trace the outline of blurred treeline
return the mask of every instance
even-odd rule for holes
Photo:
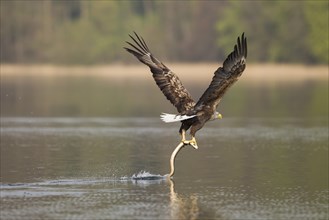
[[[328,64],[328,1],[180,1],[150,1],[146,0],[134,1],[107,1],[69,0],[65,1],[55,0],[1,0],[1,63],[44,63],[67,64],[96,64],[131,61],[131,58],[122,48],[129,39],[128,35],[135,31],[143,35],[151,49],[157,56],[167,60],[180,62],[197,61],[214,61],[223,60],[231,50],[237,36],[245,32],[248,38],[249,46],[249,60],[255,62],[282,62]]]

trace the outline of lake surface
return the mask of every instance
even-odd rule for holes
[[[1,154],[0,219],[183,219],[222,219],[226,220],[245,219],[329,219],[328,151],[328,69],[315,67],[249,66],[241,78],[224,97],[217,110],[224,116],[222,120],[207,123],[205,127],[197,133],[198,150],[188,146],[181,150],[176,159],[176,171],[173,180],[167,179],[170,155],[181,139],[178,134],[179,124],[165,124],[160,121],[159,116],[162,112],[172,113],[176,112],[156,86],[145,66],[134,66],[75,68],[27,66],[20,68],[1,66],[0,95]],[[186,65],[173,67],[193,97],[198,98],[209,84],[215,66],[201,65]]]
[[[169,172],[169,160],[171,152],[179,142],[178,130],[179,124],[164,124],[157,118],[138,117],[130,118],[60,117],[55,118],[19,117],[1,117],[1,219],[328,219],[328,118],[242,118],[228,117],[221,120],[208,123],[197,135],[199,150],[186,146],[176,157],[176,172],[172,181],[163,176]],[[133,177],[145,177],[159,175],[157,180],[134,180]]]

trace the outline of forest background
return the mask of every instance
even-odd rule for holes
[[[84,65],[129,62],[133,60],[123,49],[125,41],[129,39],[128,35],[135,31],[144,37],[156,55],[162,59],[177,62],[202,62],[223,60],[232,49],[232,42],[245,31],[248,38],[250,62],[302,63],[307,64],[328,64],[328,1],[195,1],[90,1],[80,0],[68,1],[48,0],[38,1],[1,0],[1,30],[0,34],[1,44],[1,63],[36,63],[73,65],[80,64]]]

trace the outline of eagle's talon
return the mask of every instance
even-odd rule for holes
[[[190,144],[193,148],[198,149],[197,143],[192,141],[191,140]]]
[[[195,140],[187,140],[189,141],[186,140],[181,142],[185,145],[191,145],[193,148],[198,149],[198,148],[197,144]]]

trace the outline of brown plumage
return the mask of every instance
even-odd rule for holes
[[[131,39],[136,43],[136,46],[129,42],[126,42],[136,50],[128,48],[124,48],[129,52],[136,56],[140,61],[150,67],[151,72],[153,73],[153,77],[156,83],[163,93],[167,98],[177,109],[180,114],[186,114],[187,111],[192,109],[196,105],[189,93],[182,84],[178,76],[174,73],[160,61],[152,55],[147,46],[144,40],[135,33],[136,39],[130,35]]]
[[[168,100],[176,107],[180,115],[187,116],[195,116],[181,121],[182,123],[180,130],[182,137],[182,141],[187,144],[190,144],[196,148],[195,133],[204,126],[207,121],[214,119],[220,116],[216,109],[221,99],[227,90],[240,77],[246,66],[247,48],[247,41],[243,33],[237,40],[237,44],[234,46],[234,50],[228,56],[221,67],[216,70],[209,86],[200,98],[196,104],[179,79],[177,75],[173,72],[153,55],[150,51],[143,38],[135,33],[135,37],[129,35],[135,44],[127,42],[132,48],[125,48],[128,52],[132,54],[149,67],[153,75],[154,80]],[[191,127],[191,132],[192,140],[186,142],[185,137],[185,132]]]

